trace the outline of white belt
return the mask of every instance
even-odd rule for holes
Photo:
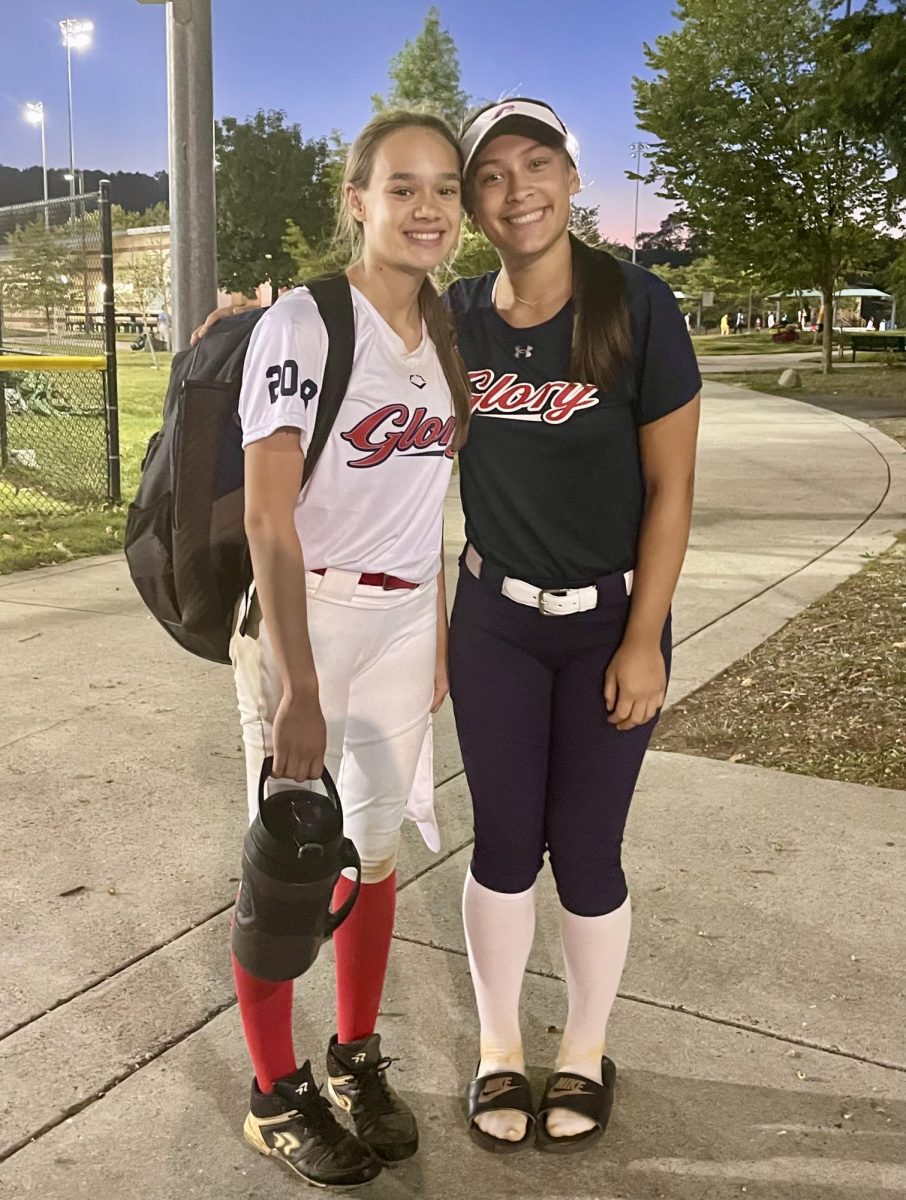
[[[505,576],[501,586],[501,593],[513,601],[536,609],[544,616],[561,616],[594,610],[598,604],[598,592],[596,586],[592,585],[580,588],[564,589],[543,589],[525,581]],[[482,558],[470,544],[465,551],[465,564],[475,577],[480,578]],[[624,572],[627,595],[631,592],[633,571]]]

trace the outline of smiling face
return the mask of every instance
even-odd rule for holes
[[[580,187],[578,172],[563,149],[546,145],[530,137],[514,134],[503,134],[491,140],[477,154],[468,174],[468,196],[471,215],[489,240],[502,255],[523,258],[540,256],[567,233],[570,215],[570,200]]]
[[[430,129],[414,126],[394,131],[383,138],[375,149],[368,184],[346,183],[344,191],[346,202],[353,217],[360,223],[365,242],[365,253],[372,260],[399,269],[423,272],[433,270],[455,247],[460,232],[461,212],[460,165],[456,150],[444,137]]]

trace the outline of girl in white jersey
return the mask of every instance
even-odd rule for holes
[[[400,829],[430,717],[446,693],[446,619],[442,565],[442,509],[455,448],[463,441],[469,410],[469,384],[455,351],[446,314],[427,275],[454,248],[459,234],[461,160],[456,140],[443,122],[428,116],[395,112],[374,118],[352,146],[345,172],[343,220],[359,253],[349,270],[356,329],[354,361],[346,396],[309,486],[300,493],[325,367],[328,336],[310,292],[300,287],[282,297],[257,325],[246,359],[240,405],[245,461],[246,525],[257,587],[250,621],[232,645],[252,814],[263,757],[273,753],[275,780],[318,779],[326,764],[342,795],[345,830],[362,858],[362,888],[352,914],[335,935],[338,1031],[326,1053],[331,1095],[352,1115],[358,1137],[343,1130],[318,1092],[309,1062],[297,1065],[292,1036],[292,982],[275,983],[255,978],[233,959],[240,1014],[255,1074],[244,1135],[258,1151],[278,1156],[306,1180],[321,1185],[350,1186],[374,1179],[382,1164],[413,1155],[418,1141],[414,1115],[388,1085],[376,1025],[395,911],[395,867]],[[348,896],[352,881],[340,878],[335,904]]]

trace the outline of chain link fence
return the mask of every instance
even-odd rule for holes
[[[109,204],[96,194],[0,208],[0,521],[5,516],[72,512],[119,498],[116,416],[115,356],[108,355],[107,321],[112,319],[111,271],[103,253],[110,245]]]

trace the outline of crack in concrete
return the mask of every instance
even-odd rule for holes
[[[234,905],[234,898],[192,924],[182,928],[170,937],[156,944],[124,961],[104,975],[91,981],[61,998],[42,1011],[1,1032],[0,1033],[0,1044],[10,1037],[108,982],[132,967],[171,945],[225,913]]]
[[[133,613],[120,613],[51,603],[16,599],[9,599],[0,595],[0,604],[52,610],[53,611],[79,613],[113,617],[124,616],[132,618],[147,617],[146,613],[140,610]]]
[[[91,1095],[68,1107],[37,1130],[0,1151],[0,1165],[27,1146],[50,1133],[62,1124],[101,1099],[116,1086],[207,1025],[211,1020],[236,1004],[235,998],[210,1010],[190,1028],[183,1031],[153,1052],[149,1052],[138,1061],[119,1072]]]
[[[825,1045],[796,1036],[783,1034],[730,1018],[725,1018],[680,1004],[676,1004],[620,990],[617,994],[620,999],[665,1011],[670,1011],[709,1023],[737,1029],[785,1043],[902,1073],[906,1073],[906,1065],[862,1055],[834,1046]],[[465,958],[468,953],[464,950],[395,933],[393,939],[409,944]],[[542,971],[534,968],[527,968],[525,974],[565,983],[564,977],[553,972]]]
[[[792,1035],[784,1035],[743,1022],[640,995],[619,991],[621,999],[764,1037],[783,1043],[906,1074],[906,1065],[861,1055]],[[0,1152],[0,1163],[4,1162],[29,1144],[45,1136],[66,1121],[99,1100],[116,1086],[187,1039],[237,1003],[233,998],[213,1008],[191,1026],[110,1079],[102,1088],[67,1109],[27,1137]],[[677,648],[809,568],[837,549],[861,530],[878,512],[889,495],[892,484],[890,463],[873,442],[859,431],[855,431],[872,449],[884,464],[886,475],[883,491],[873,509],[843,537],[805,563],[740,602],[732,608],[674,643]],[[0,1043],[8,1037],[113,978],[129,968],[220,916],[232,906],[233,900],[164,941],[133,957],[103,977],[61,999],[43,1012],[0,1034]],[[397,890],[402,891],[472,844],[471,837],[417,872]],[[93,610],[6,599],[0,595],[0,603],[106,616],[127,615]],[[464,951],[394,933],[394,940],[467,958]],[[52,729],[95,709],[98,705],[61,719],[44,729],[27,733],[0,747],[4,749],[36,733]],[[527,974],[563,982],[562,976],[529,968]],[[461,770],[435,784],[440,788],[460,777],[465,772]],[[147,689],[141,684],[129,695],[158,686]]]
[[[198,1021],[114,1076],[89,1096],[70,1106],[32,1133],[0,1151],[0,1164],[101,1099],[121,1083],[198,1032],[218,1016],[236,1006],[236,999],[232,998],[207,1011]],[[676,1013],[709,1023],[736,1029],[787,1044],[906,1074],[906,1065],[873,1058],[813,1042],[791,1035],[784,1035],[741,1022],[632,993],[620,991],[617,996],[626,1001]],[[463,958],[467,957],[465,951],[395,933],[393,940]],[[529,968],[526,973],[535,977],[564,982],[563,978],[555,973]],[[413,878],[398,890],[402,890],[417,880]]]
[[[111,701],[100,699],[95,703],[84,707],[59,719],[47,726],[29,730],[5,742],[0,743],[0,751],[16,745],[23,740],[60,727],[72,721],[80,720],[86,716],[96,712]],[[171,686],[171,680],[159,680],[149,684],[145,682],[136,685],[117,700],[118,704],[132,699],[144,693],[152,693],[156,689]],[[200,669],[195,673],[185,677],[194,680],[201,678],[217,668],[213,663],[210,667]]]
[[[233,906],[234,900],[230,901],[165,939],[123,962],[104,975],[67,994],[43,1010],[0,1032],[0,1043],[26,1028],[117,977],[125,971],[185,937],[227,912]],[[399,893],[470,845],[473,839],[470,838],[441,855],[398,887]],[[443,783],[449,783],[459,776],[455,775]]]

